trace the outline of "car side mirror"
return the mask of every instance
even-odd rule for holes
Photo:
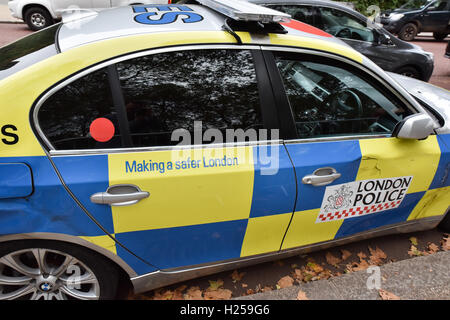
[[[374,38],[374,42],[378,45],[388,45],[392,44],[392,42],[389,36],[384,33],[379,31],[375,29],[373,29]]]
[[[435,123],[433,119],[427,114],[415,114],[407,117],[397,124],[393,132],[392,136],[402,139],[412,139],[421,140],[425,139],[434,132]]]

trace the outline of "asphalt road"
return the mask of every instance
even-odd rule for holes
[[[348,264],[359,262],[358,252],[370,256],[369,247],[373,249],[379,247],[388,256],[382,262],[398,261],[412,258],[408,252],[411,248],[411,237],[416,237],[418,241],[417,250],[425,250],[430,243],[438,245],[444,236],[443,232],[436,229],[426,232],[389,236],[362,241],[351,244],[292,258],[257,265],[238,270],[238,277],[232,277],[231,271],[189,281],[138,296],[132,298],[145,299],[155,298],[155,294],[160,297],[166,292],[170,292],[185,285],[186,288],[197,287],[202,291],[206,290],[211,284],[223,281],[222,288],[230,290],[233,297],[245,295],[271,289],[275,289],[279,280],[287,275],[292,275],[293,270],[306,266],[312,262],[325,268],[334,276],[344,273]],[[450,90],[450,60],[443,57],[447,41],[437,42],[428,37],[420,37],[414,42],[426,50],[433,52],[435,56],[435,69],[430,82]],[[24,24],[0,24],[0,47],[31,33]],[[342,249],[350,252],[351,256],[341,263],[332,266],[327,263],[326,254],[329,252],[338,257],[342,255]]]

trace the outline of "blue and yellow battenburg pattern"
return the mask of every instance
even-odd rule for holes
[[[403,140],[394,138],[370,139],[347,141],[304,143],[270,146],[268,152],[266,146],[190,150],[178,156],[169,151],[160,151],[83,156],[63,156],[54,158],[55,164],[73,193],[95,217],[118,241],[144,260],[148,265],[136,260],[130,261],[128,253],[117,244],[116,252],[140,274],[156,269],[165,269],[231,259],[302,246],[345,237],[379,227],[437,215],[443,215],[449,206],[450,135],[432,136],[422,141]],[[315,223],[326,187],[314,187],[301,183],[301,178],[319,167],[334,167],[343,176],[331,185],[354,181],[404,176],[414,176],[407,194],[398,208],[363,216],[323,223]],[[150,197],[133,206],[125,207],[112,207],[94,204],[89,201],[90,195],[117,184],[133,184],[150,193]],[[187,160],[200,162],[198,167],[167,170],[167,162]],[[224,159],[237,159],[234,164],[208,167],[209,159]],[[275,174],[261,153],[268,154],[278,168]],[[151,171],[148,163],[165,164],[164,170],[156,166]]]

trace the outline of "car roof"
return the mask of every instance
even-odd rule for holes
[[[214,31],[224,31],[224,27],[227,17],[205,6],[200,5],[182,4],[192,10],[192,12],[200,15],[203,19],[194,23],[183,23],[184,16],[171,23],[163,24],[147,24],[139,23],[134,19],[139,13],[134,12],[134,6],[126,6],[103,10],[95,14],[63,23],[60,28],[57,37],[57,44],[60,51],[63,52],[83,45],[110,39],[137,35],[161,33],[165,32]],[[325,32],[305,24],[306,28],[285,28],[290,35],[306,38],[317,38],[337,43],[342,46],[350,47],[340,40],[329,35],[324,37]],[[152,5],[148,5],[150,11],[156,11]],[[173,12],[178,11],[178,8],[172,8]],[[163,5],[166,6],[175,7],[178,5]]]

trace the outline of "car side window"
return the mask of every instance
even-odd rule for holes
[[[311,138],[346,135],[383,134],[391,134],[398,122],[411,113],[394,95],[389,93],[373,80],[354,68],[339,62],[297,54],[276,53],[275,58],[294,117],[299,138]]]
[[[42,104],[38,112],[38,123],[47,139],[55,149],[60,150],[166,146],[180,144],[232,142],[225,140],[229,129],[241,129],[246,133],[250,128],[254,134],[232,136],[235,141],[257,140],[259,131],[263,126],[260,105],[259,88],[251,50],[194,50],[163,53],[133,58],[94,72],[72,82],[56,92]],[[200,129],[204,132],[209,129],[215,129],[222,134],[221,141],[216,141],[216,135],[198,142],[194,141],[194,131]],[[190,142],[185,140],[186,136],[172,135],[176,129],[181,129],[190,134]],[[110,89],[116,83],[115,90]]]
[[[97,149],[121,147],[121,142],[117,114],[112,100],[112,96],[109,84],[107,69],[105,68],[89,74],[81,78],[76,80],[59,90],[44,102],[39,110],[38,117],[38,122],[41,129],[54,148],[58,150],[89,149]],[[96,128],[94,121],[98,119],[107,119],[104,121],[113,124],[107,140],[92,135],[92,129]]]
[[[348,39],[364,41],[370,42],[374,42],[374,33],[366,24],[347,13],[337,9],[322,7],[318,7],[319,13],[317,27],[337,37]]]
[[[270,5],[269,7],[273,9],[278,11],[287,13],[291,15],[293,19],[312,25],[314,25],[314,13],[313,8],[309,6],[291,5]]]
[[[203,132],[209,129],[217,129],[221,131],[225,140],[227,129],[257,130],[263,127],[260,111],[260,103],[256,73],[251,51],[247,50],[193,50],[158,54],[141,57],[119,63],[117,67],[124,97],[133,145],[138,147],[175,145],[180,141],[172,141],[172,132],[178,129],[188,130],[193,138],[194,122],[201,123]]]

